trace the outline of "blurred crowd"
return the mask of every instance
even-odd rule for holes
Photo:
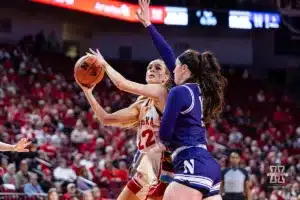
[[[63,195],[64,199],[73,199],[73,197],[86,191],[94,191],[95,199],[100,199],[100,189],[103,197],[115,197],[127,181],[129,176],[128,169],[136,149],[134,141],[134,131],[108,127],[103,127],[97,120],[90,109],[81,90],[74,82],[68,82],[63,75],[54,74],[51,68],[43,68],[40,62],[31,52],[27,46],[21,46],[16,47],[4,45],[0,50],[0,141],[8,143],[14,143],[21,138],[26,137],[32,141],[31,152],[18,154],[10,153],[3,153],[2,155],[0,171],[3,185],[2,189],[8,191],[23,192],[28,195],[35,193],[46,194],[51,188],[55,188],[58,193]],[[119,92],[113,88],[110,82],[106,78],[99,88],[101,93],[95,91],[95,96],[108,112],[118,109],[134,101],[135,97]]]
[[[135,137],[136,131],[110,127],[103,127],[97,120],[80,89],[71,78],[73,62],[62,55],[48,53],[37,57],[32,44],[36,45],[32,39],[33,43],[24,41],[17,46],[4,45],[0,46],[0,141],[8,143],[14,143],[21,138],[25,137],[30,139],[33,143],[30,148],[31,153],[5,153],[1,154],[0,172],[1,182],[0,192],[18,192],[23,193],[30,198],[35,198],[37,194],[54,199],[59,195],[63,200],[116,198],[130,176],[129,170],[131,162],[136,151]],[[299,199],[300,165],[299,153],[300,143],[300,112],[289,95],[279,89],[274,91],[269,89],[264,82],[252,78],[246,70],[235,70],[231,69],[226,71],[229,82],[226,100],[227,101],[222,118],[212,122],[208,128],[208,148],[225,168],[228,164],[228,150],[234,148],[242,149],[242,164],[250,174],[250,178],[253,200],[292,200]],[[107,112],[112,112],[129,105],[135,101],[136,97],[120,91],[115,88],[109,79],[105,78],[95,89],[94,94],[99,103],[105,108]],[[283,186],[277,188],[271,188],[267,175],[270,166],[275,164],[284,165],[288,175]],[[145,62],[140,68],[146,68]],[[56,68],[51,66],[57,64]]]
[[[228,150],[233,149],[240,149],[242,152],[242,166],[248,171],[250,180],[250,186],[253,199],[264,200],[295,200],[300,198],[300,192],[299,188],[300,178],[300,156],[300,119],[299,110],[294,103],[292,99],[285,91],[275,90],[268,90],[262,81],[256,80],[249,77],[247,70],[237,73],[229,69],[228,77],[230,81],[226,99],[227,102],[223,112],[223,117],[219,120],[212,123],[208,129],[208,133],[209,149],[218,160],[224,169],[228,164]],[[284,183],[277,187],[273,187],[268,176],[271,171],[270,166],[277,166],[284,166],[288,175],[285,179]]]

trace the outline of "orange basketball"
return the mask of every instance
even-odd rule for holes
[[[103,79],[104,75],[104,68],[102,67],[102,63],[101,63],[97,60],[96,56],[90,55],[86,55],[82,57],[76,62],[74,69],[74,72],[75,76],[79,83],[87,87],[91,87],[95,85],[101,81]]]

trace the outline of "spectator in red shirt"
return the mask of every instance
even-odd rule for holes
[[[52,93],[53,95],[56,99],[60,99],[65,98],[64,92],[61,91],[62,87],[61,84],[57,84],[55,88],[52,89]]]
[[[95,134],[93,134],[92,133],[91,137],[93,136],[94,138],[89,141],[88,142],[81,145],[80,146],[80,147],[79,151],[82,152],[89,152],[91,155],[94,151],[95,152],[96,147],[97,143],[97,137],[96,139]],[[93,133],[98,132],[94,130],[93,130]]]
[[[16,76],[17,77],[13,68],[10,68],[8,71],[7,78],[8,76],[8,81],[10,82],[14,82],[16,80]]]
[[[31,91],[32,96],[36,98],[41,98],[45,95],[44,94],[43,88],[42,88],[40,83],[38,81],[36,84],[35,82],[35,86]]]
[[[64,125],[69,128],[74,127],[76,123],[77,120],[76,119],[74,114],[74,110],[72,109],[68,109],[65,116],[63,120]]]
[[[74,159],[73,163],[71,167],[75,172],[77,176],[80,174],[82,167],[83,167],[80,163],[82,156],[82,154],[76,154],[74,158]]]
[[[50,143],[51,142],[51,138],[47,138],[49,137],[45,138],[47,139],[45,143],[40,147],[40,151],[41,150],[47,153],[47,155],[51,158],[55,157],[57,149],[55,146]]]
[[[12,64],[11,60],[6,60],[3,65],[4,68],[8,69],[13,67],[13,62]]]
[[[102,172],[102,176],[106,178],[107,178],[108,181],[114,180],[114,175],[113,170],[114,172],[113,166],[111,161],[106,160],[105,165],[105,167]]]
[[[276,108],[276,110],[273,114],[273,119],[275,123],[280,123],[285,121],[286,120],[286,116],[285,111],[284,113],[279,105],[277,105]]]
[[[118,169],[115,169],[114,172],[115,180],[118,181],[124,182],[128,181],[129,175],[126,162],[122,160],[120,161],[119,161],[118,165]]]

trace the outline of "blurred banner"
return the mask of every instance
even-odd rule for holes
[[[275,12],[265,12],[245,11],[241,11],[231,10],[227,11],[223,10],[189,10],[189,21],[191,25],[197,25],[203,27],[216,27],[226,29],[243,29],[247,30],[258,29],[279,29],[281,22],[280,14]]]
[[[173,25],[207,27],[214,27],[236,29],[244,29],[248,30],[255,29],[276,29],[280,27],[281,18],[279,13],[275,12],[258,12],[252,11],[220,10],[209,10],[205,9],[201,10],[195,9],[189,9],[185,7],[152,6],[150,6],[150,18],[153,24],[158,24]],[[65,8],[90,13],[96,15],[103,16],[120,20],[132,22],[138,22],[135,12],[137,11],[138,5],[119,1],[107,0],[28,0],[30,1]]]
[[[117,19],[132,22],[138,22],[138,20],[135,13],[138,9],[138,5],[119,1],[107,0],[28,0],[30,1],[64,8],[88,13]],[[150,6],[150,16],[151,22],[155,24],[178,25],[188,25],[188,9],[183,7],[177,8],[178,7],[155,6]]]
[[[268,29],[275,29],[279,28],[280,24],[280,17],[279,13],[260,12],[244,11],[240,11],[230,10],[229,13],[228,21],[229,25],[229,28],[242,29],[251,29],[255,28]]]

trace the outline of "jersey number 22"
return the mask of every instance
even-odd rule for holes
[[[140,138],[138,146],[139,150],[142,150],[151,146],[156,143],[155,142],[153,135],[154,137],[153,131],[149,129],[146,130],[144,130],[141,135]]]

